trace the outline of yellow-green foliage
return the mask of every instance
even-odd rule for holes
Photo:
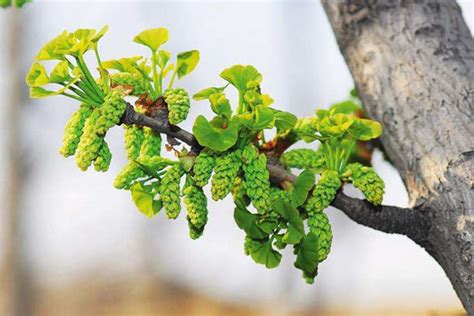
[[[317,129],[316,126],[317,122],[317,118],[315,117],[306,117],[304,118],[298,119],[298,120],[294,128],[294,132],[296,133],[297,137],[304,140],[305,141],[309,142],[315,139],[311,137],[315,133]]]
[[[314,116],[299,119],[291,113],[274,107],[272,98],[262,91],[262,74],[252,65],[234,65],[220,72],[221,83],[201,90],[193,95],[193,99],[207,101],[214,116],[197,115],[191,134],[175,126],[187,118],[190,108],[190,99],[185,89],[173,88],[174,81],[179,80],[195,69],[200,57],[198,50],[185,51],[173,56],[161,47],[170,39],[166,28],[155,28],[143,31],[134,37],[133,41],[148,48],[151,56],[120,58],[106,61],[99,56],[98,43],[107,31],[107,26],[99,30],[81,29],[71,32],[65,31],[44,45],[38,53],[25,79],[32,98],[42,98],[61,94],[80,102],[80,108],[73,113],[66,126],[60,153],[65,157],[76,155],[76,162],[81,170],[87,170],[93,162],[96,171],[109,170],[112,155],[105,138],[109,130],[119,124],[125,125],[125,146],[128,162],[115,178],[114,187],[131,191],[132,199],[139,211],[149,217],[157,216],[162,208],[169,219],[177,219],[181,210],[181,194],[186,208],[190,237],[195,240],[201,236],[208,218],[207,199],[203,188],[211,182],[210,192],[214,200],[224,199],[231,191],[235,204],[233,217],[238,227],[245,232],[245,252],[256,262],[270,269],[278,266],[282,258],[281,249],[292,246],[296,259],[293,266],[303,271],[304,279],[311,283],[318,274],[318,264],[328,257],[332,241],[331,225],[324,211],[334,199],[343,182],[351,182],[364,193],[368,201],[374,204],[381,204],[385,185],[373,169],[359,164],[347,164],[358,142],[378,138],[382,132],[382,126],[377,122],[354,115],[356,107],[350,102],[340,103],[326,110],[317,109]],[[319,150],[307,149],[283,150],[301,140],[308,142],[319,141]],[[178,159],[172,161],[161,156],[162,134],[167,137],[166,150],[173,152]],[[285,174],[290,168],[305,169],[296,176]],[[90,68],[88,63],[93,53],[98,63]],[[56,61],[50,71],[43,61]],[[234,89],[236,100],[230,98],[229,89]],[[182,192],[181,181],[184,174],[186,179]],[[274,139],[266,139],[269,134],[275,134]],[[133,95],[135,107],[133,112],[131,104]],[[270,170],[275,171],[270,182]],[[318,184],[313,185],[319,174]]]

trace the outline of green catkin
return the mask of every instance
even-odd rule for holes
[[[196,185],[203,187],[206,185],[211,177],[215,164],[216,160],[215,156],[206,151],[202,151],[196,158],[194,162],[193,169],[193,179]]]
[[[286,191],[276,187],[271,187],[270,192],[270,196],[272,203],[279,199],[281,199],[286,202],[290,203],[291,202],[291,198],[289,193]]]
[[[143,128],[135,126],[136,125],[126,126],[124,124],[125,132],[125,137],[124,135],[125,143],[125,148],[128,160],[133,160],[137,159],[140,154],[141,148],[145,137]]]
[[[333,235],[332,234],[331,226],[329,220],[327,216],[324,212],[314,212],[309,215],[308,220],[308,226],[311,232],[313,232],[318,238],[318,261],[321,262],[325,260],[330,252]]]
[[[384,192],[384,182],[371,167],[365,166],[359,163],[348,164],[343,175],[351,181],[356,188],[360,189],[365,196],[367,200],[371,203],[375,205],[379,205],[382,203]]]
[[[191,222],[188,216],[187,215],[187,219],[189,231],[189,235],[191,238],[191,239],[195,240],[202,236],[204,230],[204,226],[200,227],[194,226]]]
[[[135,181],[150,176],[142,168],[139,164],[133,161],[131,161],[124,166],[120,172],[116,177],[114,181],[114,187],[118,189],[129,189],[133,185]],[[151,169],[158,171],[162,169],[171,162],[169,159],[158,156],[152,157],[140,157],[136,160],[140,163],[147,166]]]
[[[155,170],[163,168],[165,162],[169,162],[169,160],[160,156],[161,148],[161,137],[148,127],[136,128],[141,130],[141,136],[133,135],[134,140],[129,142],[134,144],[130,145],[134,149],[127,149],[127,139],[126,141],[127,155],[129,159],[137,160],[141,163],[146,165]],[[148,176],[146,172],[141,168],[139,164],[131,160],[120,172],[116,177],[114,181],[114,186],[118,189],[124,189],[128,190],[135,181]],[[137,146],[139,142],[139,138],[142,138],[139,154],[137,154],[138,149]]]
[[[234,201],[240,200],[245,202],[246,198],[247,200],[247,194],[246,192],[245,181],[239,176],[235,178],[231,191]]]
[[[81,104],[80,108],[74,112],[67,123],[65,127],[63,139],[61,149],[60,147],[59,152],[62,156],[67,157],[74,155],[76,151],[82,135],[84,126],[86,121],[90,116],[92,114],[93,108],[91,105]]]
[[[263,154],[259,154],[255,147],[251,145],[245,147],[242,155],[243,157],[243,171],[244,171],[247,193],[251,200],[253,205],[259,213],[263,214],[270,209],[270,188],[269,173],[267,169],[267,165],[266,156]]]
[[[208,212],[207,207],[207,198],[202,189],[202,188],[197,186],[193,183],[192,183],[183,190],[184,198],[184,202],[186,207],[187,213],[187,218],[190,230],[190,235],[192,239],[196,239],[201,236],[205,226],[207,222],[207,216]]]
[[[327,208],[334,199],[341,184],[338,173],[333,170],[326,170],[322,172],[319,182],[313,190],[312,194],[307,200],[304,206],[308,214],[308,226],[311,232],[312,232],[318,236],[318,260],[321,262],[326,259],[330,251],[332,239],[332,233],[330,224],[326,214],[322,211]]]
[[[223,199],[230,193],[235,180],[238,175],[240,169],[241,163],[241,150],[235,150],[237,151],[230,152],[216,158],[214,170],[214,174],[211,181],[211,193],[213,200],[217,201],[218,200]]]
[[[138,96],[142,94],[146,93],[146,82],[142,79],[140,75],[133,74],[127,73],[118,73],[110,75],[111,86],[120,85],[125,87],[129,86],[132,90],[130,94],[134,96]]]
[[[333,170],[326,170],[322,172],[320,179],[318,183],[313,190],[312,194],[307,200],[304,206],[308,214],[317,212],[321,212],[329,206],[334,199],[336,195],[338,190],[342,184],[340,180],[337,172]]]
[[[112,157],[112,153],[111,153],[108,145],[105,140],[104,140],[100,149],[97,157],[94,161],[94,170],[104,172],[108,170],[111,162]]]
[[[113,89],[105,98],[105,100],[101,107],[95,108],[89,118],[87,119],[83,129],[83,134],[78,144],[76,162],[79,168],[84,171],[88,169],[88,168],[97,157],[104,141],[105,134],[109,129],[118,124],[125,110],[126,105],[123,99],[123,91],[120,87],[119,89]]]
[[[174,89],[167,89],[163,95],[168,106],[169,114],[169,120],[171,124],[175,125],[181,122],[187,118],[189,112],[190,106],[190,100],[188,94],[185,89],[179,88]]]
[[[280,162],[287,167],[291,168],[306,169],[306,168],[319,170],[323,168],[325,164],[325,162],[322,152],[310,149],[303,148],[301,149],[296,149],[285,152],[280,158]]]
[[[173,219],[177,218],[179,214],[181,209],[180,196],[180,180],[184,173],[184,170],[180,164],[172,166],[168,168],[162,179],[161,185],[159,189],[160,198],[163,203],[163,207],[168,218]]]
[[[120,172],[116,176],[113,184],[115,188],[120,189],[129,189],[135,180],[145,177],[146,175],[145,171],[136,163],[131,161],[124,166]]]
[[[115,88],[105,97],[104,102],[100,108],[100,117],[96,120],[95,125],[95,132],[100,135],[104,135],[108,130],[118,124],[125,111],[126,107],[126,103],[123,99],[124,96],[122,88]]]
[[[97,134],[95,128],[95,124],[98,119],[101,115],[100,108],[95,108],[89,118],[87,119],[83,129],[83,133],[80,139],[77,149],[76,162],[79,168],[83,171],[87,170],[92,163],[98,155],[100,149],[104,141],[103,136]]]
[[[144,139],[141,148],[140,152],[140,156],[145,157],[147,157],[160,156],[161,152],[161,137],[160,135],[155,133],[151,128],[145,127],[143,128],[144,134]]]

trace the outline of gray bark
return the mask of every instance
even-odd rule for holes
[[[474,315],[474,264],[473,260],[474,210],[474,41],[462,17],[461,10],[455,1],[441,0],[436,1],[422,0],[322,0],[342,53],[351,71],[358,91],[369,115],[383,124],[384,132],[381,139],[387,154],[399,172],[408,190],[410,198],[410,207],[427,220],[427,234],[422,237],[405,233],[426,249],[429,253],[443,268],[469,315]]]

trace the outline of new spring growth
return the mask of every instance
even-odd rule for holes
[[[292,246],[295,257],[294,267],[301,270],[306,281],[312,283],[318,272],[318,265],[329,256],[332,239],[331,225],[325,211],[345,183],[351,183],[363,192],[369,202],[380,205],[384,191],[383,181],[372,168],[358,163],[357,143],[377,138],[381,133],[380,123],[360,117],[360,104],[355,97],[333,106],[328,110],[317,110],[315,115],[299,119],[290,112],[279,110],[274,101],[264,90],[262,74],[252,65],[237,65],[224,69],[220,74],[221,83],[196,92],[192,98],[196,101],[203,101],[209,105],[214,116],[197,115],[192,130],[197,144],[188,148],[168,132],[161,134],[148,126],[134,125],[123,119],[131,106],[126,103],[134,103],[134,114],[158,121],[176,132],[176,125],[187,121],[191,103],[188,92],[184,88],[173,85],[196,68],[200,57],[198,50],[190,50],[177,54],[175,58],[163,47],[170,38],[166,28],[156,28],[143,31],[132,39],[147,55],[104,60],[99,51],[99,44],[109,28],[105,27],[98,31],[91,29],[79,29],[73,32],[64,31],[41,48],[26,78],[32,99],[60,95],[69,97],[79,104],[66,125],[60,152],[64,157],[75,156],[78,167],[85,171],[93,164],[97,171],[108,171],[112,156],[107,143],[107,135],[110,129],[122,124],[124,130],[124,147],[128,161],[115,178],[114,187],[129,191],[138,210],[148,217],[154,217],[163,209],[167,218],[174,219],[181,215],[182,202],[185,206],[190,238],[195,239],[203,235],[208,218],[215,211],[226,212],[230,210],[208,210],[207,185],[214,200],[233,198],[235,208],[232,215],[237,226],[245,232],[244,251],[256,262],[270,268],[278,267],[282,257],[281,249]],[[275,164],[299,173],[294,183],[278,183],[271,181],[268,164]],[[287,149],[300,141],[310,144],[311,148]],[[175,154],[175,159],[169,159],[161,156],[165,149]],[[85,63],[86,54],[95,56],[95,64]],[[55,65],[48,70],[44,61],[55,61]],[[289,141],[286,147],[278,147],[281,140]],[[231,88],[235,91],[236,99],[229,98]],[[270,134],[275,136],[271,139],[265,139]],[[283,148],[279,153],[275,148]]]

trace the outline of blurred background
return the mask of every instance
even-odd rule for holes
[[[191,49],[200,49],[201,61],[194,73],[178,83],[193,93],[202,88],[222,83],[218,76],[221,70],[236,63],[253,64],[264,76],[263,89],[272,95],[279,107],[301,116],[311,115],[315,109],[346,98],[353,84],[321,5],[318,1],[109,1],[35,1],[20,10],[8,9],[0,12],[0,315],[343,315],[462,315],[462,308],[444,272],[426,252],[405,237],[385,234],[357,225],[336,209],[328,210],[334,232],[333,248],[329,257],[321,266],[314,285],[307,285],[293,265],[293,255],[287,251],[279,268],[271,270],[256,264],[243,253],[243,234],[233,222],[233,201],[210,202],[210,218],[204,236],[195,242],[189,239],[185,217],[170,222],[162,214],[150,220],[137,211],[127,191],[117,191],[112,186],[113,178],[125,162],[121,128],[115,128],[107,137],[114,156],[110,171],[104,174],[78,171],[74,159],[63,159],[58,153],[65,123],[77,106],[72,100],[61,97],[30,101],[24,77],[41,46],[65,29],[110,27],[110,31],[101,42],[102,59],[148,54],[144,48],[132,42],[134,35],[147,28],[164,26],[170,30],[171,38],[164,48],[175,53]],[[387,190],[384,203],[406,207],[408,200],[406,191],[395,169],[376,152],[372,162],[386,182]],[[467,22],[474,31],[474,1],[459,1]],[[206,103],[196,103],[191,109],[191,118],[202,112],[211,114]],[[192,120],[182,126],[190,130]],[[349,188],[348,193],[358,194]]]

